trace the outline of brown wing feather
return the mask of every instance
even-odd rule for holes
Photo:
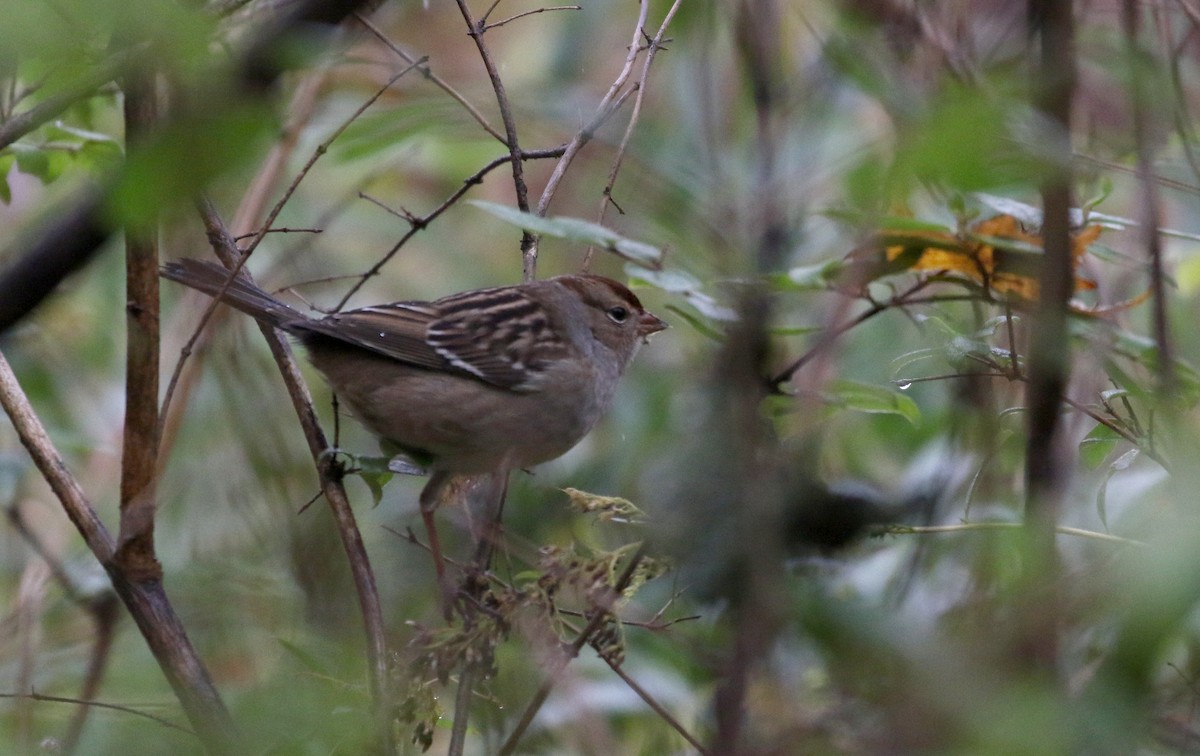
[[[550,361],[565,356],[565,350],[543,308],[519,289],[509,287],[471,292],[446,298],[436,302],[442,316],[430,324],[427,334],[428,343],[452,365],[492,384],[519,390],[529,387],[530,379],[539,375]]]
[[[430,303],[406,302],[374,306],[330,316],[322,319],[288,323],[283,327],[292,332],[313,332],[346,342],[418,367],[461,373],[498,387],[520,391],[531,387],[531,383],[550,362],[565,355],[565,349],[542,307],[518,288],[503,287],[456,294]]]
[[[317,320],[299,321],[287,324],[286,329],[294,333],[308,332],[321,334],[415,366],[438,370],[449,368],[447,360],[435,351],[426,341],[426,330],[435,319],[437,312],[424,303],[396,303],[349,311]]]

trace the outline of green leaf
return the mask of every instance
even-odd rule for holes
[[[990,318],[976,331],[971,335],[975,338],[981,339],[994,336],[1002,327],[1007,328],[1007,323],[1010,318],[1006,315],[1001,315]],[[1014,327],[1021,322],[1020,316],[1015,315],[1011,316]]]
[[[845,267],[842,259],[834,259],[810,265],[796,267],[788,270],[786,274],[773,277],[772,282],[778,289],[786,291],[822,291],[828,289]]]
[[[392,458],[375,456],[354,457],[354,473],[362,479],[371,492],[375,506],[379,505],[382,499],[384,486],[394,477],[395,473],[389,466]]]
[[[1111,389],[1101,392],[1101,398],[1106,402],[1110,402],[1114,399],[1127,397],[1131,395],[1131,392],[1122,388],[1114,388],[1116,389]]]
[[[702,335],[717,342],[723,342],[725,339],[725,334],[711,326],[701,318],[679,307],[672,305],[667,305],[666,309],[670,312],[680,317]]]
[[[905,418],[915,426],[920,418],[919,408],[911,398],[888,388],[855,381],[841,380],[832,383],[828,388],[828,393],[834,402],[848,409],[873,414],[894,414]]]
[[[821,333],[828,329],[824,326],[774,326],[767,329],[770,335],[783,337],[794,336],[804,336]]]
[[[1108,529],[1106,505],[1107,486],[1114,475],[1119,472],[1128,468],[1139,454],[1139,450],[1135,448],[1128,451],[1111,464],[1097,492],[1097,513],[1106,530]]]
[[[698,279],[684,271],[672,268],[656,270],[628,269],[626,271],[630,278],[630,284],[651,286],[670,293],[680,294],[698,290],[702,285]]]
[[[297,644],[277,637],[277,642],[281,645],[286,652],[312,673],[322,676],[328,676],[330,673],[328,667],[319,660],[315,655],[304,649]]]
[[[1105,424],[1097,424],[1079,444],[1080,460],[1089,469],[1098,469],[1115,449],[1122,438],[1115,430]]]
[[[57,138],[64,136],[74,137],[74,141],[82,143],[106,143],[120,149],[120,144],[113,136],[99,132],[71,126],[60,120],[54,122],[49,131],[51,138]]]
[[[700,281],[690,274],[677,269],[663,270],[649,270],[642,268],[635,268],[632,264],[626,266],[626,273],[629,277],[630,286],[634,287],[642,285],[652,286],[666,292],[682,296],[701,315],[711,320],[728,322],[736,320],[736,312],[702,291]]]
[[[50,173],[51,169],[50,158],[46,151],[40,148],[36,148],[13,144],[17,167],[20,172],[39,178],[43,183],[48,183],[51,179]]]
[[[471,199],[470,203],[504,221],[530,232],[578,241],[600,247],[625,259],[653,270],[660,270],[664,253],[661,249],[652,245],[626,238],[601,225],[573,217],[542,217],[521,211],[503,204]]]

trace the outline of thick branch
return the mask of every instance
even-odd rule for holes
[[[24,446],[89,548],[108,572],[118,595],[126,606],[172,687],[190,721],[208,749],[215,753],[235,753],[236,735],[232,721],[165,593],[161,581],[156,580],[140,583],[129,580],[114,561],[115,544],[80,486],[55,448],[16,379],[7,360],[0,353],[0,401]]]
[[[158,444],[159,336],[159,299],[157,227],[126,228],[126,322],[127,326],[126,401],[121,475],[119,544],[117,557],[123,571],[134,581],[161,579],[161,567],[154,553],[154,523]],[[127,141],[135,144],[154,128],[158,115],[155,75],[149,72],[136,72],[126,77],[124,98]]]

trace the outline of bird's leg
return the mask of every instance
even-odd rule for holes
[[[429,548],[433,558],[443,614],[447,622],[452,621],[454,597],[456,593],[456,586],[447,578],[444,559],[434,520],[434,513],[441,501],[444,489],[452,478],[452,474],[440,471],[434,473],[421,492],[419,501],[421,513],[426,530]]]

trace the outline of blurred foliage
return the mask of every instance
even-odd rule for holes
[[[469,751],[496,753],[577,631],[595,619],[600,631],[563,670],[519,745],[527,753],[684,753],[693,748],[612,666],[617,666],[702,744],[719,743],[736,703],[744,713],[737,739],[745,753],[936,753],[1189,752],[1200,750],[1196,675],[1200,674],[1200,552],[1195,499],[1200,301],[1196,69],[1199,20],[1188,4],[1134,4],[1142,22],[1135,68],[1115,2],[1078,16],[1079,85],[1075,93],[1076,273],[1059,459],[1069,478],[1058,514],[1058,564],[1034,564],[1024,517],[1026,349],[1033,329],[1042,246],[1038,186],[1061,158],[1048,152],[1050,128],[1034,110],[1024,4],[1010,1],[682,3],[637,97],[644,97],[607,206],[603,196],[632,112],[633,96],[594,132],[539,221],[515,211],[511,165],[501,164],[435,218],[422,221],[507,147],[426,74],[430,71],[501,131],[494,92],[461,18],[450,4],[383,3],[369,23],[420,65],[383,87],[410,64],[355,20],[334,39],[295,41],[295,68],[272,93],[247,93],[232,80],[232,61],[279,4],[9,0],[0,27],[0,131],[45,104],[62,103],[49,118],[0,147],[0,226],[16,239],[88,183],[113,187],[110,213],[126,222],[161,218],[166,257],[209,255],[192,203],[202,188],[233,225],[275,148],[286,160],[264,203],[269,209],[315,157],[248,265],[268,289],[288,287],[319,307],[333,307],[365,271],[395,252],[351,304],[429,297],[520,280],[520,227],[541,231],[539,276],[579,269],[593,244],[592,270],[624,278],[674,327],[643,349],[606,421],[565,457],[512,478],[505,517],[506,544],[488,577],[475,576],[479,623],[444,625],[431,560],[413,536],[420,480],[370,461],[378,446],[354,421],[336,419],[323,382],[307,371],[326,425],[357,475],[347,478],[387,613],[400,742],[444,752],[465,660],[483,663],[473,691]],[[332,518],[316,496],[316,477],[268,351],[247,319],[220,309],[184,367],[164,439],[156,542],[170,596],[255,753],[363,753],[373,738],[359,613]],[[115,524],[124,398],[123,265],[116,242],[0,343],[49,432],[106,521]],[[587,122],[624,63],[638,7],[609,0],[587,0],[580,10],[531,14],[486,31],[525,150],[561,147]],[[0,531],[0,692],[76,696],[93,649],[90,614],[50,576],[26,539]],[[198,753],[198,740],[135,712],[186,721],[135,627],[122,621],[97,700],[125,708],[92,710],[79,752]],[[6,423],[0,424],[0,504],[18,515],[87,597],[105,582]],[[1130,83],[1135,69],[1154,108],[1144,129],[1159,194],[1171,363],[1154,328]],[[75,706],[9,697],[0,701],[0,752],[52,751]],[[136,145],[125,142],[116,72],[151,65],[172,103],[168,125]],[[163,375],[169,375],[207,302],[165,285]],[[448,554],[469,553],[473,512],[454,507],[438,513]],[[1041,615],[1054,617],[1055,669],[1037,669],[1028,643]],[[535,205],[556,159],[523,162]],[[756,90],[752,55],[771,55],[778,89]],[[653,0],[643,31],[652,37],[671,4]],[[496,8],[490,22],[541,7],[523,0]],[[638,570],[617,586],[639,543],[649,550]],[[597,614],[597,597],[617,587],[616,611]],[[264,210],[233,229],[253,234]]]

